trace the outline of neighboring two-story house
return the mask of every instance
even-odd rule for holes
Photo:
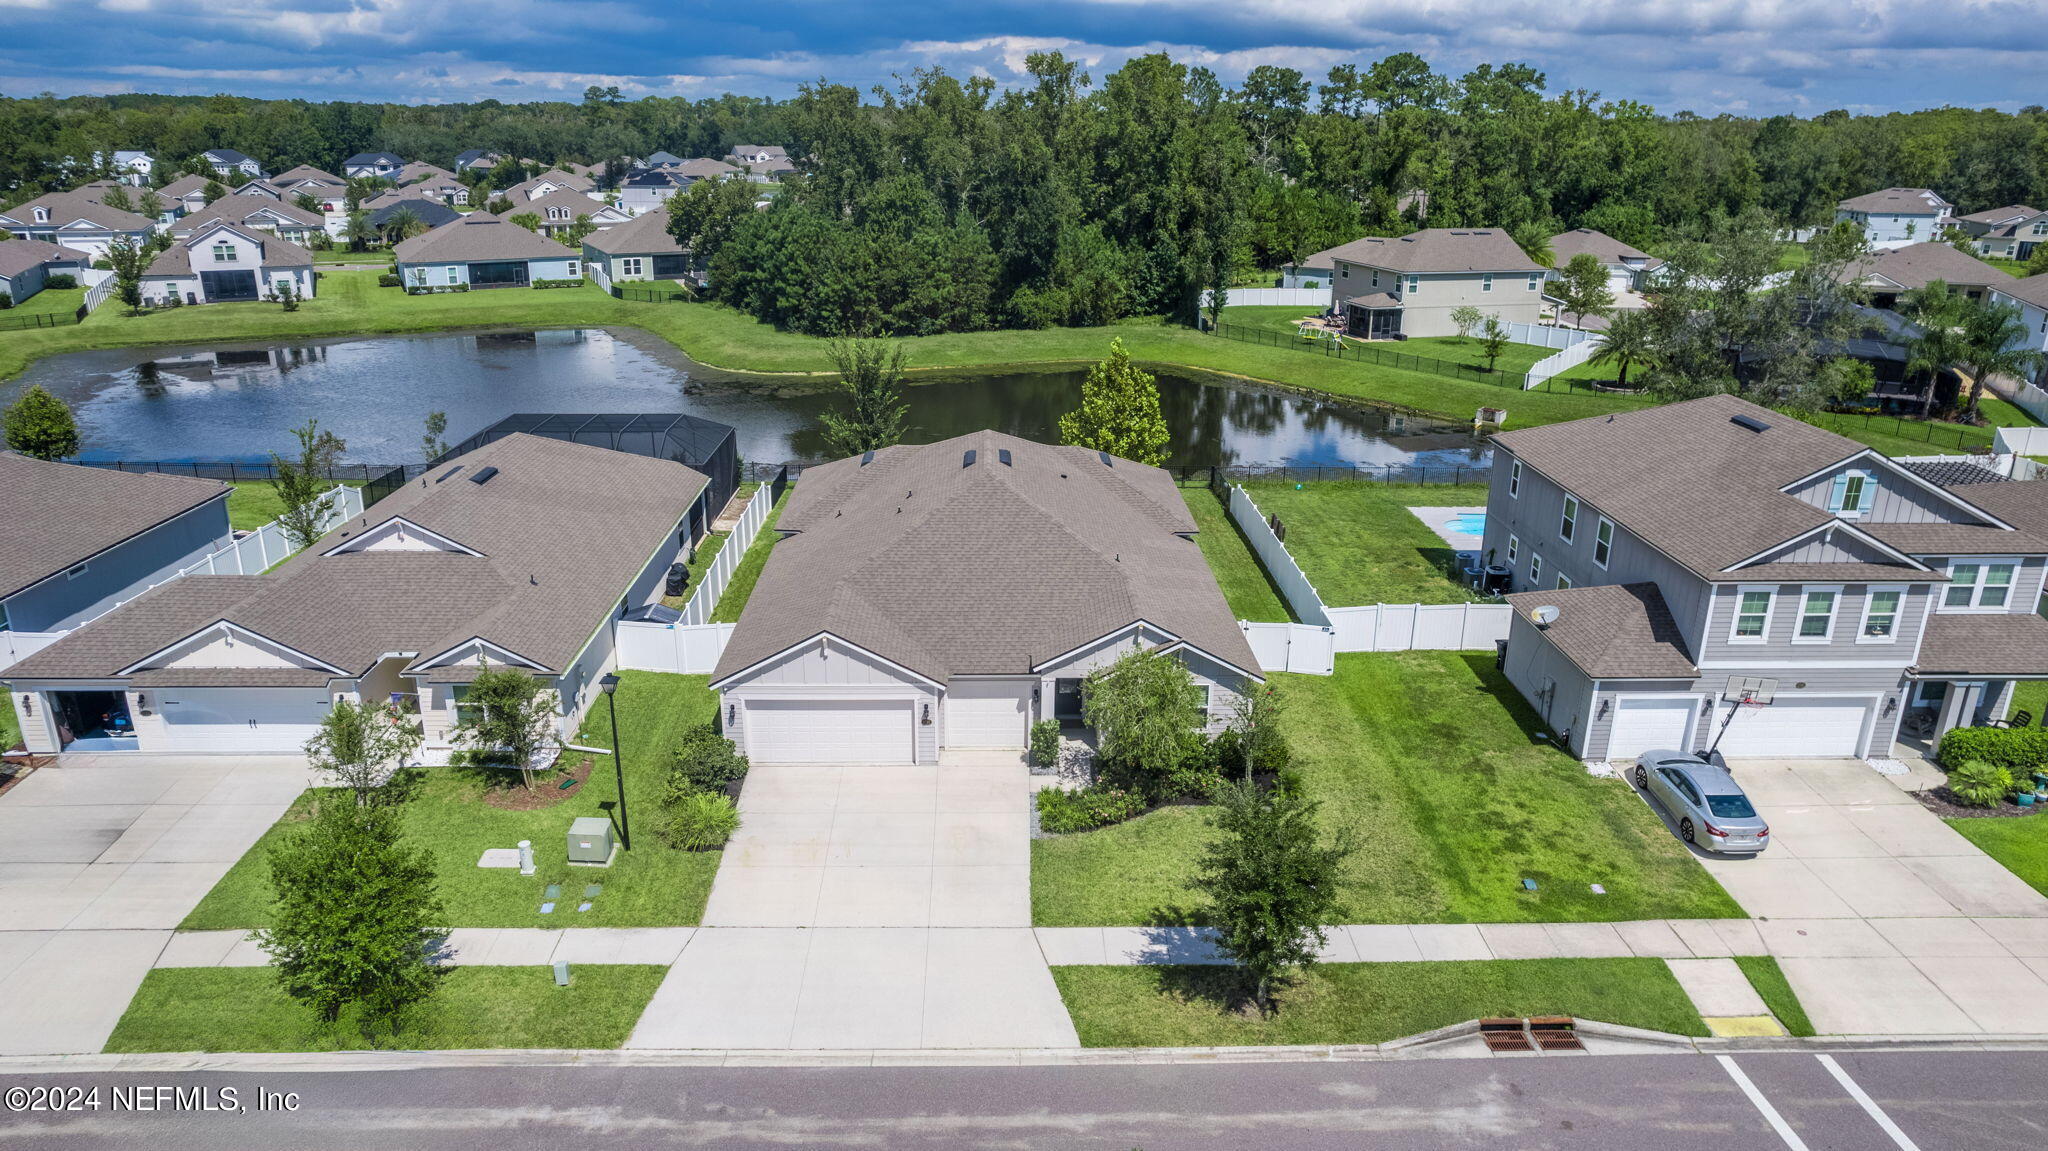
[[[39,240],[90,253],[94,259],[104,258],[115,239],[125,238],[138,244],[146,242],[155,230],[155,222],[132,212],[111,208],[99,202],[94,193],[86,190],[46,194],[9,209],[0,210],[0,226],[17,238]]]
[[[1527,256],[1505,230],[1430,228],[1400,238],[1366,237],[1328,251],[1333,272],[1332,307],[1344,316],[1347,334],[1366,339],[1397,339],[1458,334],[1450,312],[1468,303],[1504,322],[1536,323],[1540,319],[1545,269]]]
[[[1979,255],[2025,260],[2037,245],[2048,238],[2048,214],[2026,205],[2012,205],[1958,216],[1953,222],[1974,241],[1974,248]]]
[[[405,166],[405,162],[398,155],[388,152],[368,152],[352,155],[345,160],[343,166],[344,173],[351,178],[396,179]]]
[[[325,229],[325,216],[321,213],[304,209],[292,203],[258,194],[246,194],[238,192],[218,199],[174,222],[170,229],[174,236],[185,237],[216,222],[224,222],[244,228],[269,232],[296,243],[302,243]]]
[[[322,214],[344,213],[346,206],[347,184],[345,180],[309,165],[302,165],[271,178],[264,182],[278,192],[282,201],[293,204],[301,194],[311,197]]]
[[[256,300],[279,294],[285,283],[302,299],[316,295],[316,279],[309,250],[263,230],[215,220],[184,234],[154,259],[140,280],[144,300],[156,307],[173,300],[189,305]]]
[[[236,150],[223,148],[208,150],[202,154],[202,158],[218,176],[225,176],[232,171],[238,171],[251,178],[262,178],[265,174],[256,160]]]
[[[561,189],[519,205],[514,214],[532,213],[541,217],[541,233],[551,237],[560,237],[572,229],[579,219],[588,219],[598,230],[620,224],[634,218],[621,208],[606,204],[578,191]]]
[[[1514,617],[1503,657],[1505,674],[1570,750],[1589,760],[1627,760],[1649,749],[1718,747],[1730,756],[1887,756],[1901,727],[1929,735],[2003,716],[2016,680],[2048,678],[2048,620],[2037,613],[2048,555],[2048,481],[2012,482],[1975,466],[1903,464],[1833,433],[1727,395],[1498,434],[1483,544],[1488,561],[1512,569]],[[1774,702],[1740,710],[1730,699],[1731,676],[1775,681]]]
[[[1575,257],[1582,254],[1591,254],[1607,272],[1609,289],[1615,293],[1643,291],[1646,275],[1663,266],[1663,261],[1606,234],[1590,228],[1577,228],[1553,236],[1550,241],[1552,254],[1551,267],[1546,274],[1547,279],[1556,280]]]
[[[1923,188],[1889,188],[1837,202],[1836,222],[1851,221],[1863,228],[1869,246],[1873,248],[1892,248],[1929,240],[1939,240],[1944,229],[1952,222],[1953,205],[1931,190]]]
[[[2013,280],[1993,288],[1990,299],[1994,303],[2016,308],[2019,312],[2024,331],[2017,346],[2048,353],[2048,272],[2022,279]],[[2035,374],[2035,383],[2048,383],[2048,365]]]
[[[116,150],[113,154],[111,167],[120,181],[136,187],[148,187],[153,176],[155,160],[148,152],[137,150]]]

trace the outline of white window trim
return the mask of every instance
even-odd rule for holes
[[[1905,607],[1910,585],[1868,585],[1865,590],[1864,599],[1857,626],[1856,644],[1896,644],[1900,621],[1904,618]],[[1870,636],[1866,630],[1870,621],[1874,599],[1878,593],[1897,592],[1899,599],[1893,614],[1893,624],[1889,634],[1881,636]]]
[[[1840,612],[1844,588],[1840,585],[1803,585],[1799,594],[1798,609],[1791,642],[1800,645],[1824,645],[1832,642],[1833,635]],[[1800,633],[1808,616],[1808,603],[1811,596],[1818,593],[1831,594],[1826,631],[1822,636],[1805,636]]]
[[[1507,566],[1512,570],[1519,557],[1519,537],[1513,533],[1509,533],[1507,540]]]
[[[1567,494],[1563,500],[1558,531],[1559,536],[1563,541],[1570,543],[1575,541],[1576,522],[1580,509],[1578,498]]]
[[[1489,273],[1482,274],[1482,292],[1489,292],[1493,291],[1493,275]]]
[[[1574,586],[1568,575],[1560,572],[1555,581],[1553,590],[1568,590]]]
[[[1510,476],[1508,491],[1511,498],[1519,498],[1519,489],[1521,485],[1522,469],[1521,461],[1517,460],[1511,461]]]
[[[2005,614],[2013,611],[2013,593],[2018,589],[2020,576],[2025,567],[2023,560],[2015,556],[1986,556],[1982,557],[1951,557],[1946,570],[1952,580],[1956,566],[1975,566],[1979,568],[1979,578],[1971,587],[1971,603],[1966,606],[1949,606],[1947,593],[1956,586],[1953,582],[1940,588],[1939,612],[1961,614]],[[2013,577],[2005,586],[2007,590],[2007,601],[2002,605],[1984,606],[1981,601],[1986,584],[1984,576],[1990,567],[2009,564],[2013,569]]]
[[[1593,563],[1602,570],[1608,569],[1613,549],[1615,525],[1611,519],[1601,515],[1596,525],[1593,553]],[[1603,548],[1606,554],[1603,559]]]
[[[1532,551],[1530,569],[1530,584],[1532,589],[1540,590],[1543,567],[1543,559],[1539,552]]]
[[[1737,585],[1726,642],[1732,645],[1763,645],[1768,643],[1775,612],[1776,603],[1779,597],[1777,585]],[[1742,607],[1744,598],[1749,594],[1758,592],[1768,595],[1761,632],[1758,636],[1746,637],[1738,635],[1739,624],[1744,614]]]
[[[90,567],[89,563],[80,563],[66,570],[65,574],[66,580],[74,580],[83,576],[88,573]]]

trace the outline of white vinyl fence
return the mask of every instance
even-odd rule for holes
[[[583,266],[584,274],[608,294],[612,291],[612,281],[605,268],[605,261],[584,261]]]
[[[116,285],[116,277],[109,273],[97,283],[91,285],[84,296],[83,305],[89,313],[102,304],[112,293]]]
[[[1579,329],[1517,322],[1504,323],[1510,339],[1515,342],[1553,349],[1567,349],[1598,338],[1598,334]]]
[[[1492,649],[1496,641],[1507,638],[1513,610],[1505,603],[1469,603],[1448,605],[1382,605],[1330,608],[1338,651],[1479,650]]]
[[[1597,333],[1582,333],[1577,334],[1587,337],[1534,364],[1525,375],[1524,390],[1536,388],[1557,375],[1592,359],[1604,344],[1606,339]]]
[[[615,626],[617,662],[620,668],[688,674],[708,674],[714,667],[736,625],[708,622],[714,608],[772,508],[771,486],[764,484],[756,492],[682,611],[682,617],[675,625],[644,621],[619,621]]]
[[[38,633],[9,631],[0,631],[0,671],[51,645],[68,633],[64,632]]]
[[[1226,291],[1225,306],[1296,306],[1318,308],[1325,308],[1333,301],[1329,286],[1314,288],[1235,288]],[[1200,306],[1205,309],[1209,307],[1213,293],[1205,288],[1201,294]]]
[[[2048,455],[2048,427],[2002,427],[1995,431],[1993,451],[1998,454],[2014,453],[2024,456]]]
[[[2027,384],[2021,388],[2011,401],[2038,421],[2048,425],[2048,392],[2044,392],[2042,388],[2033,384]]]

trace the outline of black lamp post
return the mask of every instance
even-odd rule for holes
[[[623,777],[622,752],[618,734],[614,696],[620,679],[614,674],[605,674],[599,681],[606,698],[612,736],[612,749],[617,785],[622,847],[630,852],[630,826],[627,812],[626,791]]]

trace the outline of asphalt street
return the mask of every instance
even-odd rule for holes
[[[1969,1148],[1974,1151],[2048,1147],[2041,1052],[1864,1052],[1417,1060],[1396,1062],[875,1068],[475,1067],[382,1071],[33,1075],[1,1074],[0,1148],[216,1148],[487,1149],[696,1147],[1240,1149],[1325,1148],[1561,1148],[1622,1151],[1708,1143],[1753,1151]],[[50,1090],[61,1088],[67,1110],[51,1110]]]

